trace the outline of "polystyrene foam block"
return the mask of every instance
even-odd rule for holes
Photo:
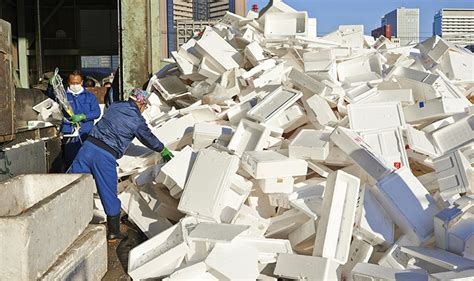
[[[341,267],[341,278],[351,278],[351,273],[355,266],[359,263],[367,263],[372,255],[374,248],[372,245],[358,238],[354,238],[351,244],[348,262]]]
[[[246,46],[244,52],[247,58],[254,66],[258,64],[258,62],[264,60],[265,58],[264,51],[263,49],[258,42],[254,41],[253,42]]]
[[[352,104],[354,104],[360,102],[364,102],[368,99],[377,95],[377,88],[369,83],[365,83],[350,89],[346,91],[345,99],[351,103]]]
[[[255,237],[242,235],[235,238],[232,242],[232,244],[239,245],[243,245],[254,248],[258,251],[259,261],[263,259],[272,263],[276,262],[277,256],[280,254],[292,254],[293,252],[289,241],[285,239],[272,239],[260,237]]]
[[[361,136],[350,130],[344,128],[338,127],[333,132],[330,137],[330,140],[336,144],[341,150],[357,163],[357,165],[367,172],[370,176],[376,180],[380,179],[392,172],[393,168],[384,161],[383,157],[379,156],[372,150],[368,144],[364,142]]]
[[[313,251],[317,225],[316,221],[312,218],[306,222],[288,235],[288,239],[291,244],[293,249],[298,253],[311,255]]]
[[[289,145],[289,154],[290,158],[309,159],[323,161],[326,159],[329,153],[329,132],[319,131],[314,130],[302,129],[296,136]]]
[[[474,138],[474,115],[470,115],[452,124],[434,132],[432,135],[435,142],[441,153],[443,153],[472,141]]]
[[[393,244],[395,228],[393,221],[388,215],[369,189],[365,188],[361,189],[358,209],[356,215],[356,223],[353,235],[359,237],[372,245],[379,245],[388,246]]]
[[[232,176],[238,169],[239,159],[235,156],[230,155],[226,153],[212,150],[201,150],[198,154],[190,174],[178,206],[179,210],[188,214],[214,220],[220,223],[220,216],[222,208],[224,193],[230,191]]]
[[[327,258],[301,255],[287,254],[279,254],[275,270],[275,275],[287,278],[303,280],[323,280],[321,281],[338,280],[336,270],[339,264]]]
[[[436,246],[441,249],[446,250],[459,255],[462,255],[467,241],[469,240],[470,236],[474,235],[474,229],[472,229],[474,217],[471,213],[467,213],[461,208],[452,206],[452,207],[441,210],[434,218],[435,240]]]
[[[292,177],[283,177],[279,178],[275,178],[263,179],[258,180],[258,184],[264,193],[289,193],[293,192],[294,178]]]
[[[275,238],[282,239],[287,239],[288,235],[299,227],[307,221],[309,217],[304,213],[294,209],[287,210],[283,214],[270,218],[270,225],[265,233],[265,237]]]
[[[390,164],[393,168],[398,169],[402,167],[409,167],[409,163],[403,138],[403,135],[400,127],[394,128],[366,131],[359,132],[359,133],[367,144],[371,147],[373,151],[382,156],[386,162]]]
[[[322,213],[318,223],[318,230],[316,235],[315,244],[313,255],[320,256],[333,259],[340,264],[346,264],[348,257],[350,244],[352,236],[354,220],[358,197],[360,180],[357,178],[341,171],[337,171],[329,175],[324,193]]]
[[[243,205],[237,213],[232,222],[233,224],[246,225],[250,226],[250,229],[248,231],[250,235],[255,236],[263,236],[270,224],[270,220],[262,218],[257,211],[246,205]]]
[[[267,96],[261,101],[254,106],[246,115],[250,118],[256,120],[260,122],[267,122],[290,107],[292,105],[300,98],[304,95],[298,91],[288,89],[284,89],[278,88],[277,90]]]
[[[0,182],[0,242],[0,280],[34,280],[42,276],[57,259],[74,241],[84,230],[92,218],[94,181],[91,175],[67,174],[37,174],[19,176]]]
[[[427,272],[421,269],[407,270],[400,270],[382,266],[373,264],[365,263],[358,263],[354,268],[352,272],[352,280],[357,281],[368,281],[387,280],[420,281],[428,281],[429,276]]]
[[[255,280],[259,274],[258,267],[257,268],[258,253],[255,248],[240,244],[225,244],[217,243],[204,262],[219,275],[216,276],[221,280]]]
[[[474,261],[462,257],[449,252],[443,250],[420,247],[407,246],[401,248],[401,251],[409,255],[427,262],[440,267],[447,270],[461,270],[470,268],[474,268]]]
[[[186,145],[184,136],[188,134],[192,135],[192,131],[196,122],[194,118],[190,113],[177,119],[174,119],[162,125],[162,126],[152,130],[153,134],[159,138],[162,143],[170,149],[174,149],[177,147],[181,147]]]
[[[283,129],[285,133],[290,132],[299,127],[303,125],[309,121],[303,108],[297,104],[294,104],[283,112],[276,116],[265,124],[275,127],[279,127]]]
[[[255,123],[245,119],[243,119],[239,124],[232,138],[229,143],[228,148],[234,151],[238,155],[242,155],[246,151],[255,151],[262,150],[268,147],[269,143],[268,142],[269,137],[275,132],[272,129],[263,125]],[[280,130],[282,134],[282,130]]]
[[[403,105],[405,106],[410,105],[415,103],[412,91],[412,89],[394,89],[392,90],[378,90],[376,94],[372,96],[369,97],[362,102],[366,103],[370,103],[391,102],[399,102]]]
[[[434,87],[436,83],[440,78],[438,75],[406,67],[395,67],[389,72],[388,76],[395,76],[400,85],[404,88],[412,88],[415,100],[428,100],[437,98],[441,96],[439,89]]]
[[[208,267],[204,262],[199,262],[183,268],[181,268],[171,274],[168,278],[162,280],[204,280],[209,281],[213,280],[218,281],[219,279],[208,272],[207,273]]]
[[[304,102],[304,105],[310,120],[317,128],[326,125],[331,122],[337,122],[338,120],[334,113],[325,99],[320,96],[315,94]]]
[[[226,192],[223,199],[221,206],[222,209],[220,217],[222,223],[230,223],[234,218],[239,210],[240,209],[252,190],[253,184],[252,182],[239,175],[235,174],[232,178],[231,182],[230,191]]]
[[[219,242],[230,243],[230,242],[249,228],[249,226],[242,225],[226,224],[222,224],[202,222],[197,224],[194,228],[190,230],[187,236],[187,240],[195,242],[195,241],[210,242],[215,243]]]
[[[467,270],[453,271],[449,271],[431,274],[430,277],[430,281],[470,281],[474,275],[474,269],[465,269]]]
[[[211,145],[216,141],[224,145],[228,145],[229,142],[233,134],[233,130],[231,127],[223,126],[215,124],[207,123],[199,123],[195,125],[193,133],[193,148],[197,150],[205,148]]]
[[[195,46],[196,50],[201,54],[206,57],[223,72],[231,69],[239,67],[243,60],[242,55],[217,33],[211,29],[207,28],[202,36],[197,42]]]
[[[460,150],[456,150],[433,160],[438,182],[441,198],[446,199],[460,193],[474,193],[474,172],[470,162]]]
[[[324,178],[327,178],[329,174],[333,172],[330,168],[322,164],[315,161],[310,161],[312,160],[308,161],[308,167],[319,175]]]
[[[363,130],[377,130],[395,127],[405,127],[405,120],[401,104],[397,102],[386,102],[382,103],[377,103],[373,104],[369,103],[359,104],[348,104],[348,113],[351,129],[360,131]]]
[[[264,34],[265,36],[270,38],[272,37],[293,36],[297,35],[302,36],[306,36],[308,27],[308,16],[307,12],[296,12],[292,13],[271,13],[265,15]]]
[[[409,147],[415,151],[432,157],[437,157],[439,154],[438,150],[432,139],[430,135],[422,131],[416,129],[409,125],[407,125],[406,130],[407,139]]]
[[[461,99],[447,98],[439,98],[423,101],[419,101],[418,103],[404,107],[403,110],[405,116],[406,122],[410,123],[414,123],[431,120],[443,118],[453,114],[460,113],[464,112],[466,105],[465,100]]]
[[[328,87],[324,84],[315,79],[312,78],[306,74],[300,71],[295,68],[293,68],[290,73],[288,77],[297,87],[303,90],[308,91],[316,95],[323,95],[328,89]]]
[[[387,267],[391,267],[391,268],[403,270],[407,268],[410,258],[409,256],[401,251],[401,246],[417,246],[420,244],[410,239],[409,236],[404,234],[388,249],[385,252],[381,258],[379,259],[378,264]]]
[[[285,156],[274,151],[246,151],[242,157],[241,165],[243,169],[253,176],[256,179],[263,179],[288,177],[306,175],[307,169],[307,162],[300,159],[292,159]]]
[[[404,233],[410,235],[421,243],[425,242],[432,237],[434,228],[433,223],[433,218],[436,214],[439,211],[433,198],[408,168],[402,168],[385,177],[377,183],[377,188],[374,189],[377,198],[382,204],[396,224],[401,228]]]
[[[171,274],[173,272],[180,266],[189,249],[184,239],[180,223],[175,225],[139,245],[134,248],[129,252],[128,267],[128,273],[132,278],[134,280],[138,280],[150,278],[155,278]]]

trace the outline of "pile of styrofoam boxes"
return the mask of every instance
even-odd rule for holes
[[[130,252],[128,271],[134,280],[150,278],[236,280],[274,280],[280,278],[319,280],[426,280],[443,280],[474,276],[474,109],[467,97],[474,94],[474,54],[436,37],[416,45],[397,46],[384,37],[376,41],[363,35],[363,26],[344,26],[320,39],[309,35],[307,12],[299,12],[279,1],[273,1],[259,16],[251,11],[246,18],[228,13],[221,22],[205,29],[200,37],[192,39],[172,54],[177,64],[166,66],[151,79],[148,89],[153,92],[151,105],[144,114],[152,130],[177,156],[165,164],[158,155],[136,141],[119,163],[119,176],[130,176],[133,183],[121,194],[123,208],[150,239]]]
[[[0,182],[0,280],[100,280],[105,274],[107,270],[107,247],[105,231],[105,227],[100,225],[88,225],[92,217],[92,202],[94,183],[91,175],[35,174],[19,176]]]

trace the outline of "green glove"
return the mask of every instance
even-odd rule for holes
[[[167,162],[171,160],[174,156],[171,151],[167,148],[166,147],[160,152],[161,156],[165,162]]]
[[[82,114],[75,114],[71,116],[69,120],[74,124],[80,123],[82,121],[87,119],[86,115],[81,113]]]

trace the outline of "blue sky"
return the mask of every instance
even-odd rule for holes
[[[370,31],[380,26],[380,19],[383,15],[396,8],[403,6],[407,8],[420,8],[420,37],[424,38],[432,36],[432,24],[435,13],[442,8],[474,8],[474,0],[413,0],[409,1],[403,0],[284,0],[285,3],[298,10],[303,10],[308,11],[310,17],[316,17],[318,21],[318,36],[328,33],[336,29],[338,25],[345,24],[363,24],[365,27],[365,33],[370,35]],[[258,4],[261,9],[268,3],[268,0],[247,0],[249,8],[254,4]]]

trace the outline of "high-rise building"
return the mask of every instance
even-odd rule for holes
[[[437,35],[452,43],[457,44],[463,46],[471,44],[474,44],[474,9],[443,9],[436,13],[434,17],[433,28],[433,35]]]
[[[411,43],[419,43],[419,9],[413,8],[414,9],[402,7],[394,10],[387,14],[383,17],[381,22],[381,26],[390,25],[392,29],[392,35],[400,39],[401,45],[405,45]]]
[[[244,16],[246,12],[246,0],[165,0],[160,2],[160,14],[161,34],[162,58],[167,57],[180,46],[193,37],[194,33],[201,30],[204,26],[215,22],[223,17],[228,10],[239,15]]]

